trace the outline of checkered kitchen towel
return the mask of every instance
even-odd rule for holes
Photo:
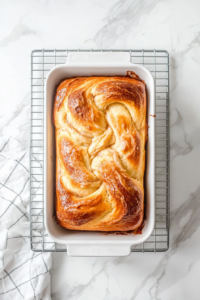
[[[30,248],[29,227],[29,153],[23,149],[19,142],[12,138],[1,138],[0,141],[0,300],[6,300],[10,299],[15,300],[27,299],[44,300],[51,299],[50,292],[50,276],[49,271],[51,267],[51,253],[45,253],[32,252]]]

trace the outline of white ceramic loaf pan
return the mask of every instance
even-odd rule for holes
[[[66,244],[68,256],[125,256],[130,254],[131,250],[131,246],[141,243],[148,239],[154,229],[155,217],[155,118],[149,115],[155,115],[155,91],[154,80],[151,74],[147,69],[140,65],[135,65],[130,62],[130,53],[124,53],[111,52],[107,53],[69,53],[67,64],[57,66],[49,72],[46,82],[45,125],[45,151],[44,155],[45,159],[45,185],[44,189],[45,203],[45,219],[47,232],[53,241],[62,244]],[[134,71],[139,77],[145,81],[147,88],[147,98],[148,104],[147,113],[149,129],[148,132],[145,179],[146,207],[146,221],[142,233],[137,235],[130,234],[126,235],[117,235],[113,234],[105,235],[99,232],[74,231],[64,229],[57,224],[53,217],[54,213],[55,191],[55,139],[54,126],[52,120],[53,107],[54,103],[55,89],[62,79],[67,77],[99,75],[109,76],[120,75],[126,75],[127,71]]]

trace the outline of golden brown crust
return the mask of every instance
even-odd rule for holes
[[[65,228],[77,230],[116,231],[123,231],[134,230],[142,224],[144,211],[144,197],[143,180],[145,165],[145,143],[147,135],[146,112],[146,96],[145,85],[136,74],[128,72],[130,77],[81,77],[68,79],[62,82],[58,87],[55,99],[53,120],[56,128],[56,215],[58,223]]]

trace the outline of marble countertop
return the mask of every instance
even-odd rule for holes
[[[140,49],[163,49],[168,51],[170,55],[170,74],[171,96],[170,106],[171,154],[171,201],[170,206],[171,212],[170,247],[168,251],[163,253],[132,253],[129,257],[119,258],[69,258],[66,253],[59,253],[53,254],[53,264],[51,272],[52,284],[52,299],[60,300],[69,299],[78,300],[101,299],[133,300],[160,299],[164,300],[185,299],[199,299],[200,287],[199,283],[200,273],[200,137],[200,82],[200,1],[196,0],[160,0],[107,0],[57,0],[27,1],[23,0],[13,1],[0,0],[1,15],[0,20],[0,45],[1,65],[0,80],[1,84],[0,95],[0,134],[12,136],[22,142],[25,147],[29,148],[30,116],[30,54],[33,49],[99,48]]]

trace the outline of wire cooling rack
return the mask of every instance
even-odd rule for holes
[[[48,236],[45,229],[44,218],[44,89],[46,77],[48,73],[54,66],[66,63],[69,52],[101,52],[130,52],[131,59],[132,63],[144,65],[154,76],[156,89],[156,217],[155,228],[149,239],[145,242],[136,246],[132,247],[132,252],[162,252],[167,250],[169,246],[169,56],[167,52],[162,50],[58,50],[34,50],[31,55],[31,129],[30,152],[30,233],[31,250],[38,252],[66,252],[66,246],[54,243]]]

